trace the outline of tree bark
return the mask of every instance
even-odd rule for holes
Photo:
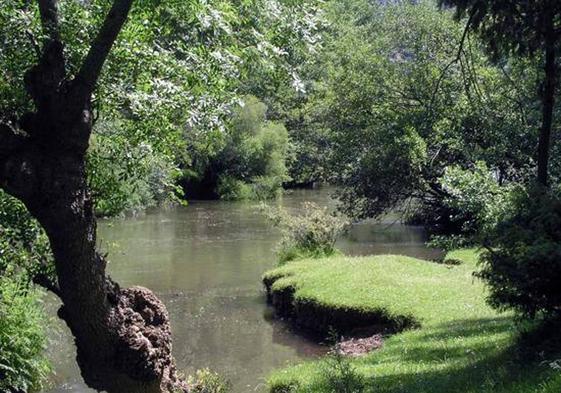
[[[557,79],[556,50],[555,47],[556,41],[555,37],[553,16],[551,14],[546,22],[545,41],[545,78],[542,96],[542,126],[540,132],[538,146],[538,175],[537,177],[538,183],[546,187],[548,186],[548,167],[550,148],[550,142],[553,119],[553,114],[555,102],[555,94]]]
[[[188,391],[187,385],[177,377],[171,350],[171,333],[168,312],[159,299],[147,289],[139,287],[122,289],[106,275],[106,259],[96,249],[96,221],[91,194],[86,181],[85,157],[92,128],[91,96],[104,61],[128,14],[132,0],[115,0],[113,7],[92,46],[79,75],[73,80],[67,76],[63,48],[58,29],[57,0],[39,0],[43,28],[47,36],[43,46],[43,54],[38,64],[26,73],[26,87],[37,109],[11,124],[0,124],[0,187],[23,202],[46,231],[54,254],[58,284],[56,288],[63,305],[58,314],[67,324],[75,338],[78,363],[85,382],[94,389],[114,393],[154,393]]]

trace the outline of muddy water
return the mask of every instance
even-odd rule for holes
[[[109,273],[124,286],[139,285],[151,288],[164,301],[170,312],[174,337],[174,352],[179,368],[188,374],[197,369],[209,367],[231,380],[235,393],[264,391],[266,376],[271,370],[299,360],[321,355],[325,349],[293,333],[282,323],[271,318],[271,311],[266,305],[260,281],[263,272],[274,265],[273,249],[279,238],[278,231],[270,227],[256,203],[208,202],[194,202],[186,207],[151,211],[141,217],[100,222],[100,246],[110,252]],[[354,226],[348,235],[339,241],[338,247],[347,254],[360,255],[393,253],[430,258],[436,254],[424,247],[425,235],[421,228],[403,226],[389,222],[379,223],[366,222]],[[53,321],[55,327],[49,351],[56,373],[52,380],[52,388],[47,392],[93,392],[82,383],[74,357],[74,348],[67,330],[59,321]],[[311,201],[321,205],[334,205],[329,196],[332,189],[300,190],[284,196],[277,204],[298,212],[302,202]],[[51,310],[56,308],[55,300],[48,298],[47,305]]]

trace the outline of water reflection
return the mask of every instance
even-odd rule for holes
[[[273,249],[280,235],[266,222],[256,203],[196,202],[187,207],[153,211],[141,217],[100,223],[100,246],[110,251],[109,273],[124,286],[141,285],[153,289],[167,306],[171,316],[174,339],[174,352],[179,368],[188,374],[199,368],[209,367],[219,372],[232,381],[236,392],[264,391],[264,377],[273,369],[323,353],[325,349],[292,332],[282,323],[269,318],[260,282],[261,274],[274,264]],[[339,241],[338,247],[346,253],[357,255],[394,253],[431,258],[436,254],[424,247],[425,236],[421,228],[366,222],[354,226],[348,235]],[[53,334],[50,352],[56,371],[51,392],[94,392],[82,384],[74,358],[72,339],[60,321],[54,321],[58,328]],[[329,189],[296,191],[282,198],[278,204],[296,211],[304,201],[312,201],[325,206],[333,206]],[[56,303],[51,298],[47,305],[54,310]]]

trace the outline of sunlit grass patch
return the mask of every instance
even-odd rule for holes
[[[367,310],[385,309],[389,315],[409,315],[419,322],[419,328],[409,330],[387,337],[382,348],[364,357],[351,360],[353,367],[366,379],[368,392],[474,392],[558,392],[561,385],[561,373],[549,364],[555,358],[527,360],[518,349],[518,332],[522,327],[515,322],[510,314],[499,314],[485,303],[485,286],[472,275],[476,266],[477,256],[475,250],[462,250],[446,257],[462,260],[463,264],[451,266],[401,256],[339,257],[322,260],[296,262],[270,272],[265,276],[273,280],[271,291],[280,290],[289,286],[294,288],[294,301],[312,300],[326,306],[356,308]],[[322,369],[322,360],[308,362],[275,372],[268,378],[271,392],[331,392]]]

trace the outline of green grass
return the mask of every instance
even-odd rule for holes
[[[420,324],[420,328],[406,331],[387,338],[382,349],[352,361],[352,366],[367,379],[369,392],[431,393],[474,392],[552,393],[561,391],[561,373],[550,366],[549,362],[561,357],[553,355],[533,361],[524,358],[519,347],[518,334],[520,328],[509,314],[499,314],[485,303],[486,292],[484,285],[472,276],[477,258],[473,250],[464,250],[447,256],[464,262],[456,266],[438,264],[402,256],[342,257],[294,262],[267,273],[266,278],[275,280],[271,290],[281,290],[289,286],[295,289],[295,301],[312,301],[329,307],[360,309],[369,311],[384,310],[391,315],[412,315]],[[315,360],[280,370],[270,376],[268,381],[271,392],[331,392],[327,386],[322,360]]]

